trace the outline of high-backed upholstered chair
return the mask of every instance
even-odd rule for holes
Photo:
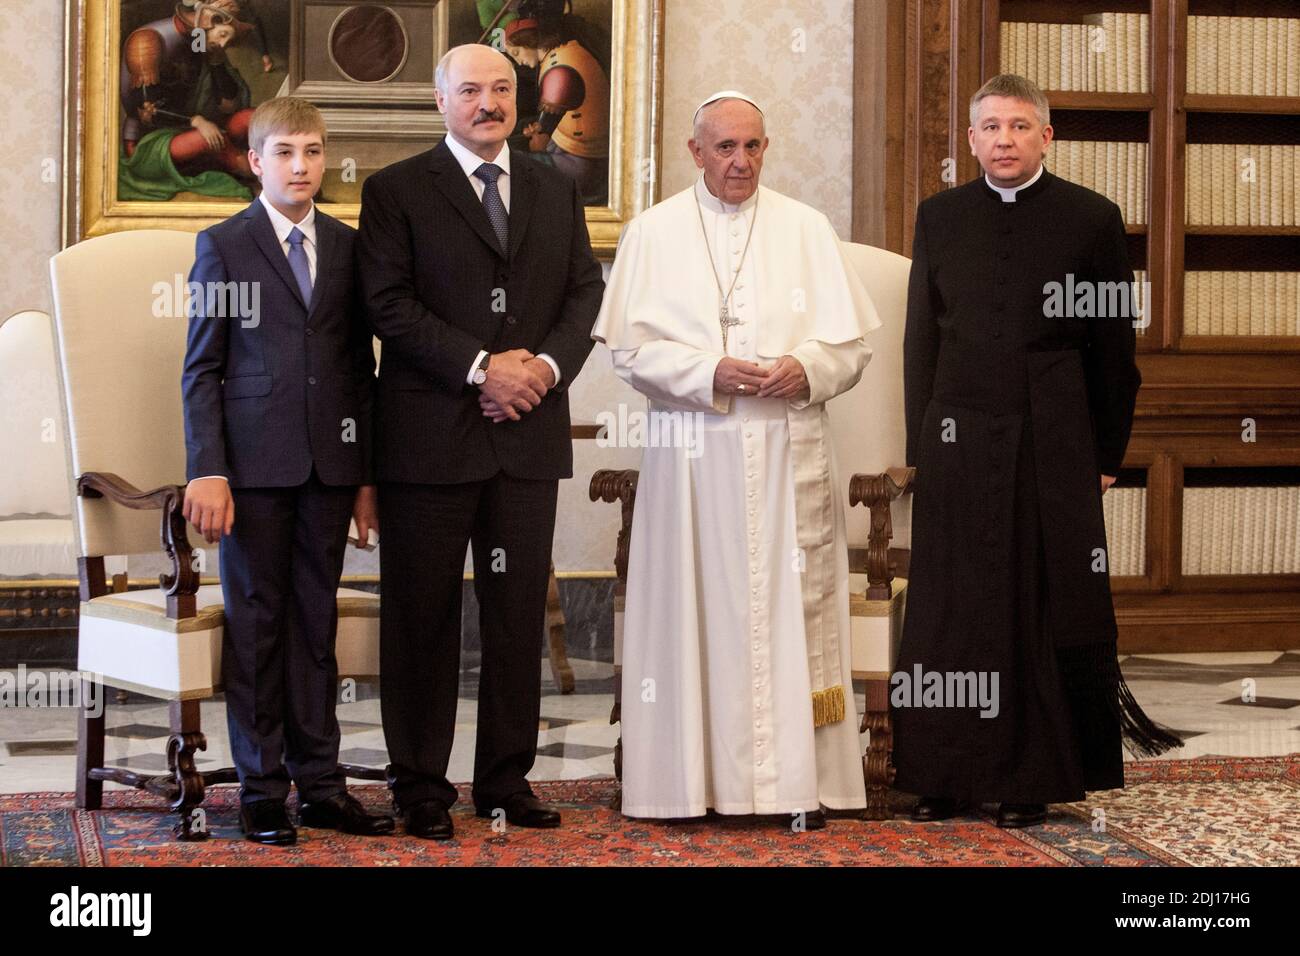
[[[850,508],[847,521],[851,548],[866,548],[865,573],[851,575],[851,615],[854,679],[864,683],[866,692],[862,729],[871,735],[864,762],[868,819],[888,819],[887,794],[894,775],[890,760],[892,745],[888,682],[896,661],[906,597],[906,580],[894,578],[894,562],[904,560],[903,548],[910,545],[910,512],[903,497],[911,484],[912,470],[905,468],[906,440],[903,395],[903,344],[910,260],[893,252],[856,243],[843,243],[844,252],[873,301],[882,325],[868,336],[873,355],[858,387],[830,403],[832,428],[840,465],[856,473],[840,476],[849,488],[848,505],[867,504],[868,511]],[[890,551],[891,537],[896,545],[892,561]]]
[[[889,549],[896,516],[899,520],[898,545],[910,541],[910,523],[902,497],[910,486],[912,470],[905,468],[905,428],[903,406],[902,349],[910,260],[889,251],[859,244],[843,243],[844,254],[872,297],[883,326],[867,336],[873,355],[861,382],[854,389],[832,401],[829,406],[841,486],[849,489],[848,505],[866,504],[870,510],[849,510],[846,516],[852,565],[861,571],[850,575],[853,677],[866,685],[866,705],[861,730],[871,732],[864,765],[868,804],[865,816],[870,819],[888,818],[887,793],[894,774],[890,765],[889,678],[896,660],[905,601],[906,581],[893,576],[895,565],[906,561],[906,548]],[[590,480],[590,500],[620,503],[623,517],[616,545],[615,646],[615,701],[610,719],[613,724],[621,718],[620,679],[623,597],[625,593],[629,542],[639,474],[636,470],[598,470]],[[615,750],[615,774],[621,778],[621,738]]]
[[[219,689],[223,623],[220,586],[200,584],[200,573],[181,513],[186,469],[180,378],[187,334],[185,283],[194,255],[194,235],[176,231],[142,230],[91,238],[59,253],[51,259],[57,349],[81,593],[78,658],[85,694],[78,739],[77,804],[91,810],[101,806],[103,780],[149,789],[168,798],[180,817],[178,832],[183,839],[205,836],[195,813],[207,784],[237,781],[233,768],[201,774],[194,768],[194,752],[207,746],[200,728],[199,703]],[[167,744],[168,775],[151,777],[104,766],[103,684],[170,701],[171,736]],[[366,677],[377,673],[378,598],[365,592],[340,590],[339,673]],[[154,589],[107,593],[104,555],[138,554],[161,547],[171,564]],[[382,778],[382,771],[358,772],[349,774]]]
[[[62,420],[58,392],[51,316],[43,311],[23,311],[0,321],[0,466],[0,578],[67,578],[75,574],[76,564]]]

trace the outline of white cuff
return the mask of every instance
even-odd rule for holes
[[[488,354],[486,350],[480,350],[473,363],[466,378],[466,383],[470,385],[474,385],[474,375],[483,359]]]
[[[561,377],[559,366],[548,354],[542,353],[535,357],[541,359],[549,365],[553,371],[555,379],[552,387],[559,384]]]
[[[205,480],[211,478],[217,478],[229,482],[228,476],[220,475],[212,475],[208,476],[201,476],[191,480]]]

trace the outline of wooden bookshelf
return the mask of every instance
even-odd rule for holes
[[[1147,14],[1147,92],[1047,91],[1057,138],[1147,142],[1147,223],[1126,225],[1134,269],[1145,269],[1151,285],[1149,326],[1138,339],[1143,383],[1122,482],[1145,488],[1145,574],[1112,579],[1123,650],[1127,652],[1287,648],[1300,635],[1300,573],[1184,575],[1182,566],[1186,474],[1222,476],[1223,487],[1242,487],[1240,474],[1291,476],[1300,463],[1300,335],[1184,335],[1185,269],[1233,272],[1300,272],[1300,225],[1188,225],[1188,143],[1300,145],[1300,97],[1188,92],[1188,16],[1300,18],[1300,4],[1286,0],[882,0],[855,25],[855,62],[862,61],[855,99],[855,145],[867,160],[855,172],[853,238],[910,255],[916,204],[951,184],[940,175],[945,159],[955,160],[960,184],[980,174],[966,144],[967,101],[984,80],[1003,70],[1000,47],[1004,21],[1039,24],[1086,24],[1099,13]],[[1254,422],[1254,441],[1243,441],[1243,421]]]
[[[1192,112],[1204,112],[1282,114],[1293,115],[1300,114],[1300,97],[1197,94],[1187,93],[1183,98],[1183,109]],[[1300,6],[1296,12],[1300,15]]]

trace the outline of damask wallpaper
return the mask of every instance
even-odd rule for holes
[[[736,88],[754,98],[763,107],[770,144],[762,175],[763,184],[823,210],[843,240],[849,238],[851,220],[852,50],[853,0],[666,0],[663,196],[671,195],[693,182],[697,172],[686,148],[695,109],[703,98],[720,89]]]
[[[0,321],[23,309],[50,309],[47,260],[59,247],[62,165],[63,4],[58,0],[7,0],[0,22],[0,87],[6,91],[0,121],[0,142],[5,156],[0,186]]]

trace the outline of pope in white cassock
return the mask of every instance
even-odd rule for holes
[[[692,817],[707,813],[793,815],[811,829],[825,825],[821,808],[848,809],[866,806],[851,677],[847,543],[825,402],[855,386],[871,354],[863,335],[880,324],[866,292],[844,261],[833,229],[824,214],[758,184],[767,139],[761,111],[748,96],[729,90],[708,99],[697,112],[690,148],[702,176],[692,187],[660,203],[631,221],[622,236],[593,337],[610,347],[617,375],[647,397],[650,415],[684,412],[686,441],[644,451],[630,543],[622,670],[623,812],[632,817]]]

